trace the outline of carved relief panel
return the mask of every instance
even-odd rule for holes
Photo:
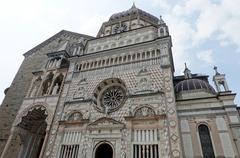
[[[74,91],[73,99],[78,99],[82,100],[86,99],[86,93],[87,95],[86,90],[86,89],[88,85],[87,79],[85,78],[84,78],[80,80],[77,86],[77,88],[75,92]]]
[[[134,89],[135,93],[135,94],[139,94],[152,92],[156,91],[155,83],[152,80],[151,76],[151,72],[148,71],[146,67],[143,67],[138,73],[136,76],[136,79],[137,83]]]

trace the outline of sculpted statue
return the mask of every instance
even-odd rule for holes
[[[53,95],[58,94],[59,84],[57,83],[54,87],[52,93]]]

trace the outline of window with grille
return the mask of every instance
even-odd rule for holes
[[[59,158],[78,158],[79,149],[79,145],[81,144],[79,144],[81,141],[81,133],[80,131],[76,131],[66,130],[64,133],[63,138],[62,136],[62,140],[59,156]]]
[[[59,158],[77,158],[78,156],[79,149],[79,145],[61,145],[61,149]]]
[[[211,158],[215,157],[213,148],[210,134],[208,127],[205,125],[200,125],[198,128],[199,135],[202,149],[203,157],[206,158]]]
[[[136,158],[159,158],[159,152],[158,145],[156,144],[153,145],[149,144],[151,145],[147,144],[143,145],[134,144],[133,147],[133,155],[134,153],[133,157]]]
[[[133,132],[133,158],[159,158],[159,154],[158,137],[158,130],[156,129],[134,129]]]

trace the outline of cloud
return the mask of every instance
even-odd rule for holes
[[[205,50],[197,53],[197,58],[202,61],[203,61],[208,64],[211,65],[213,65],[215,62],[213,58],[213,50],[208,49],[210,50]]]
[[[223,24],[221,28],[221,32],[219,36],[218,36],[220,41],[223,42],[225,41],[229,43],[228,44],[232,43],[237,45],[238,50],[236,51],[240,52],[240,30],[239,32],[240,24],[240,16],[239,18],[233,17],[232,18],[228,20]]]
[[[238,0],[222,0],[217,2],[208,0],[187,0],[180,3],[174,6],[172,15],[178,16],[181,19],[191,24],[192,28],[196,31],[193,35],[193,45],[199,45],[207,41],[211,38],[211,39],[220,40],[221,43],[225,40],[229,40],[239,48],[240,48],[240,35],[239,37],[240,32],[235,28],[240,28],[240,14],[238,10],[239,9],[240,1]]]
[[[173,55],[176,72],[176,73],[180,73],[183,71],[184,67],[184,62],[186,62],[189,64],[191,64],[191,62],[188,54],[190,54],[191,45],[192,37],[194,33],[194,30],[192,29],[190,24],[185,21],[182,20],[174,17],[171,17],[171,15],[167,15],[163,18],[166,19],[166,22],[170,29],[170,33],[172,37],[173,48]]]
[[[184,62],[188,62],[192,67],[196,66],[195,58],[191,58],[190,62],[190,57],[194,56],[198,59],[210,64],[215,63],[212,57],[217,50],[210,50],[202,51],[201,49],[204,45],[209,43],[210,41],[214,41],[221,47],[236,46],[240,52],[240,32],[238,28],[240,28],[240,14],[239,10],[240,2],[239,0],[191,0],[175,1],[175,3],[171,0],[167,1],[163,0],[163,3],[159,3],[161,2],[156,0],[151,0],[152,4],[161,8],[166,8],[161,11],[164,11],[163,18],[166,19],[166,22],[170,29],[170,33],[173,38],[173,53],[175,64],[177,74],[182,71]]]

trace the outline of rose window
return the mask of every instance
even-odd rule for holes
[[[111,87],[105,90],[102,95],[101,102],[101,106],[105,108],[108,108],[109,110],[113,110],[119,107],[124,102],[125,98],[125,93],[122,87],[116,86],[112,86],[114,87]]]
[[[126,100],[126,87],[124,83],[120,79],[116,78],[110,78],[112,79],[107,79],[98,84],[98,85],[95,89],[93,95],[93,102],[95,105],[96,110],[97,110],[100,112],[105,113],[107,114],[115,111],[122,107]]]

